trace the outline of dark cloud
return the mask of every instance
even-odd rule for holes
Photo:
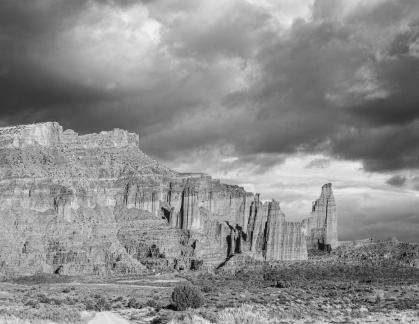
[[[414,169],[419,167],[418,150],[416,144],[419,138],[418,125],[419,121],[414,121],[407,125],[399,126],[395,125],[391,126],[369,127],[348,128],[335,135],[332,147],[334,153],[343,158],[357,160],[363,160],[365,169],[373,171],[389,171],[401,169]]]
[[[209,87],[213,83],[223,86],[223,74],[218,71],[210,71],[208,66],[201,66],[191,74],[171,69],[172,59],[155,54],[153,66],[144,72],[134,64],[125,62],[127,55],[118,45],[112,46],[120,34],[111,27],[106,31],[109,16],[117,5],[121,10],[139,3],[134,1],[57,1],[50,5],[49,1],[38,0],[29,3],[17,1],[8,1],[0,3],[0,49],[0,86],[2,90],[0,94],[2,124],[11,124],[55,120],[67,127],[83,132],[94,131],[117,127],[135,130],[141,129],[145,131],[162,126],[181,112],[199,106],[205,106],[210,96],[216,96],[218,88],[214,90]],[[139,26],[147,20],[147,15],[142,16],[134,10],[127,19],[139,19]],[[112,50],[118,53],[110,66],[106,64],[113,56],[113,52],[102,53],[106,50]],[[128,73],[139,75],[133,76],[123,84],[124,79]],[[178,70],[195,68],[186,64]],[[125,35],[122,27],[121,33],[128,41],[131,36]],[[114,25],[124,22],[117,20]],[[141,74],[148,73],[147,77]]]
[[[345,240],[361,239],[371,237],[378,239],[386,239],[394,236],[403,241],[418,242],[417,229],[419,222],[419,217],[416,211],[419,206],[417,198],[390,193],[381,197],[373,195],[363,199],[360,195],[352,195],[338,196],[339,200],[339,239]],[[355,207],[353,201],[358,201]]]
[[[185,171],[204,171],[263,193],[265,199],[280,198],[288,217],[295,219],[308,216],[312,199],[317,198],[319,185],[344,177],[335,187],[339,216],[340,239],[384,238],[396,235],[402,239],[417,241],[418,204],[414,189],[419,191],[419,179],[413,175],[419,167],[419,73],[419,3],[415,0],[394,1],[316,0],[302,19],[298,8],[307,6],[304,1],[292,0],[291,9],[275,0],[267,7],[257,1],[133,0],[28,0],[4,0],[0,5],[0,125],[53,120],[82,133],[117,127],[140,132],[142,149],[173,167]],[[352,179],[353,164],[344,160],[361,161],[365,171],[385,172],[388,184],[399,187],[395,190],[383,184],[382,176]],[[325,156],[301,164],[286,162],[289,156],[304,156],[311,153]],[[294,16],[285,17],[284,11]]]
[[[225,56],[231,56],[249,58],[259,51],[261,40],[265,40],[274,38],[275,34],[273,30],[269,28],[269,23],[272,18],[268,12],[258,9],[244,2],[233,2],[234,7],[227,6],[216,12],[202,12],[198,9],[195,17],[188,12],[184,12],[181,18],[169,22],[163,16],[162,20],[170,29],[165,35],[165,42],[171,46],[171,50],[178,56],[185,57],[191,57],[201,60],[213,60]],[[211,16],[203,19],[202,14]],[[191,28],[195,23],[197,28]]]
[[[407,179],[405,176],[398,175],[394,175],[396,176],[393,176],[386,181],[386,183],[393,186],[400,187],[404,185],[406,183]]]
[[[2,45],[0,52],[0,86],[2,90],[0,94],[1,109],[0,118],[11,123],[32,122],[54,117],[63,122],[72,112],[79,116],[77,106],[82,105],[88,109],[90,105],[103,101],[112,100],[112,94],[92,86],[86,86],[76,80],[72,80],[64,75],[59,75],[52,70],[50,66],[45,66],[39,58],[33,55],[34,51],[47,49],[51,46],[56,35],[72,25],[72,21],[81,12],[86,1],[59,1],[51,3],[37,0],[31,2],[21,1],[4,1],[0,3],[0,41]]]
[[[419,168],[418,150],[419,130],[419,95],[416,88],[419,81],[419,4],[413,0],[398,2],[388,0],[373,3],[340,1],[315,1],[311,15],[303,19],[296,19],[290,27],[276,21],[275,12],[253,3],[233,0],[220,3],[209,1],[162,1],[96,0],[57,1],[35,0],[31,1],[4,1],[0,3],[0,103],[2,107],[0,118],[2,124],[50,120],[57,120],[65,126],[83,132],[116,127],[141,130],[144,148],[153,155],[166,160],[193,153],[200,147],[231,146],[239,162],[231,163],[232,168],[238,163],[259,165],[264,169],[282,161],[284,155],[299,152],[325,153],[338,158],[362,161],[366,170],[377,172]]]

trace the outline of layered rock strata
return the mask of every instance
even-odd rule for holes
[[[204,174],[186,174],[173,171],[147,156],[139,149],[139,136],[120,129],[96,134],[80,135],[70,130],[64,131],[58,123],[39,124],[0,128],[0,276],[13,276],[43,272],[55,272],[67,274],[123,274],[157,270],[211,268],[219,267],[235,256],[242,255],[242,259],[271,260],[299,260],[307,258],[306,229],[310,226],[310,234],[318,220],[313,218],[310,222],[288,222],[276,201],[262,203],[258,194],[248,193],[241,187],[221,183]],[[325,190],[328,203],[327,212],[332,207],[329,193]],[[326,242],[335,238],[333,232],[329,235],[326,228]],[[322,196],[317,210],[324,210]],[[326,219],[334,227],[335,221]]]
[[[334,249],[339,245],[337,234],[337,222],[336,205],[331,183],[326,183],[322,188],[320,198],[313,202],[311,216],[303,221],[303,227],[306,234],[307,246],[310,249],[318,249],[318,248],[327,250]]]

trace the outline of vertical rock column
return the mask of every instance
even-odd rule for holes
[[[337,228],[337,224],[336,205],[331,183],[327,183],[322,188],[322,193],[321,197],[324,196],[326,201],[325,212],[326,210],[325,224],[326,228],[325,235],[325,243],[330,245],[332,249],[336,248],[338,245]]]
[[[242,232],[247,233],[247,228],[250,214],[251,210],[251,205],[254,198],[252,194],[246,193],[244,193],[242,197],[241,195],[240,201],[241,199],[241,203],[239,207],[239,212],[238,216],[239,216],[236,223],[241,227],[242,231]]]
[[[284,232],[283,253],[282,260],[302,260],[307,259],[307,247],[304,233],[303,232],[302,223],[298,222],[284,222]]]
[[[182,196],[182,202],[181,213],[180,218],[181,216],[180,228],[186,230],[194,229],[199,230],[201,227],[200,217],[198,205],[198,193],[192,187],[188,187],[183,190]]]
[[[285,216],[280,209],[280,205],[276,200],[271,201],[268,206],[267,227],[266,233],[265,260],[282,260],[283,234],[283,225],[285,220]]]
[[[171,227],[176,228],[174,227],[181,228],[181,213],[183,201],[183,187],[178,183],[176,183],[170,182],[169,186],[169,190],[166,196],[166,200],[169,205],[172,209],[169,222]]]
[[[311,218],[308,222],[307,231],[308,248],[317,248],[318,242],[330,245],[332,249],[338,247],[337,228],[337,224],[336,205],[332,189],[332,183],[328,183],[324,185],[323,184],[320,198],[313,203]]]
[[[251,252],[261,252],[263,247],[265,243],[265,231],[268,212],[268,203],[263,204],[260,200],[260,195],[256,194],[250,208],[249,214],[250,214],[248,223],[247,228],[247,240],[249,243]]]
[[[269,203],[267,202],[263,203],[263,205],[260,201],[257,210],[255,220],[254,228],[251,239],[251,252],[262,252],[266,244],[266,234],[267,222],[269,207]]]

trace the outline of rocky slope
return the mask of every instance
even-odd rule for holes
[[[332,252],[331,257],[336,260],[351,263],[356,262],[363,265],[382,266],[407,266],[419,268],[419,244],[404,242],[400,242],[394,238],[393,239],[381,241],[377,241],[372,239],[359,241],[345,242],[335,250]]]
[[[307,259],[306,232],[328,233],[328,225],[337,223],[326,215],[331,208],[320,208],[318,220],[307,228],[304,222],[287,222],[276,201],[262,203],[259,196],[247,192],[241,187],[223,184],[204,174],[181,174],[161,165],[140,150],[138,135],[119,129],[97,134],[80,135],[70,130],[64,131],[57,122],[0,128],[0,276],[8,277],[39,272],[74,274],[86,274],[137,273],[148,270],[171,269],[195,269],[201,267],[218,267],[236,255],[259,260],[298,260]],[[319,206],[330,201],[331,187],[323,188],[327,198],[320,199]]]

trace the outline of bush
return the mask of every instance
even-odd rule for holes
[[[176,310],[182,311],[188,308],[197,308],[203,305],[204,301],[203,297],[199,288],[195,287],[188,283],[189,284],[181,284],[175,287],[172,296],[172,304]]]
[[[276,288],[288,288],[292,287],[292,285],[290,281],[286,281],[280,280],[282,281],[277,281],[275,285]]]
[[[109,302],[103,297],[98,297],[100,298],[93,298],[95,299],[90,298],[86,298],[84,301],[84,303],[86,310],[97,311],[109,311],[111,308],[111,306]]]
[[[86,310],[91,311],[96,311],[96,305],[95,301],[91,298],[86,298],[83,303],[85,306]]]
[[[115,302],[118,302],[123,301],[123,297],[122,296],[118,296],[112,300]]]
[[[205,293],[209,293],[214,291],[212,290],[214,290],[212,286],[206,285],[205,285],[201,287],[201,291]]]
[[[99,311],[109,311],[111,309],[111,305],[110,304],[104,297],[100,297],[96,302],[96,310]]]
[[[128,300],[127,307],[130,308],[141,309],[143,306],[141,302],[137,301],[137,299],[133,297],[132,297]]]
[[[29,306],[33,308],[39,308],[39,301],[35,299],[31,299],[27,301],[26,300],[25,306]]]
[[[146,306],[157,309],[161,308],[160,307],[159,303],[155,300],[153,299],[151,299],[146,302]]]
[[[42,303],[48,304],[50,303],[50,299],[44,294],[38,294],[38,296],[37,297],[39,302]]]

